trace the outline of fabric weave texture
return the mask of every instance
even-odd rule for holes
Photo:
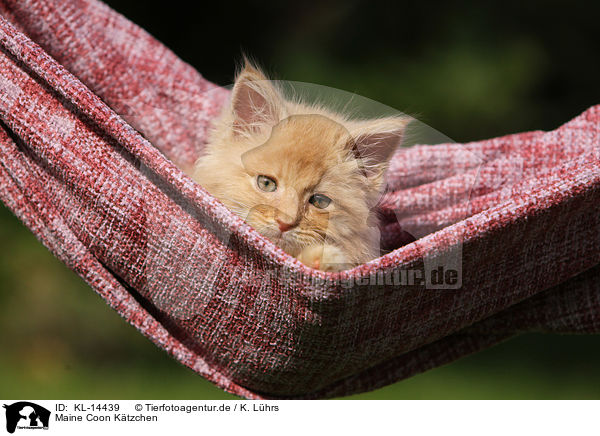
[[[397,151],[387,176],[388,190],[381,204],[383,242],[393,251],[368,263],[340,273],[326,273],[306,267],[254,231],[181,171],[201,153],[208,127],[228,97],[228,91],[210,83],[142,29],[96,0],[0,0],[0,198],[58,258],[81,276],[120,315],[173,357],[226,391],[248,398],[327,398],[371,390],[449,362],[523,332],[600,333],[600,106],[595,106],[552,132],[534,131],[464,144],[419,145]],[[429,277],[451,264],[459,279],[440,289]],[[418,239],[406,244],[405,231]]]

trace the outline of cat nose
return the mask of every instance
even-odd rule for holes
[[[296,225],[293,223],[289,223],[279,220],[281,219],[276,219],[277,225],[278,223],[279,228],[282,233],[290,229]]]

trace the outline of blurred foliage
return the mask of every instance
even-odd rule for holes
[[[251,55],[278,79],[312,82],[357,93],[416,116],[444,134],[460,142],[527,130],[553,129],[600,100],[600,44],[597,21],[600,3],[581,1],[427,2],[402,2],[325,0],[321,2],[219,2],[207,3],[145,1],[142,8],[137,0],[111,0],[107,3],[143,27],[214,82],[223,85],[230,84],[242,51]],[[51,255],[7,209],[0,206],[0,242],[4,250],[0,267],[0,396],[16,398],[232,398],[173,360],[121,319],[86,284]],[[467,358],[357,398],[600,398],[600,336],[524,335]]]
[[[473,0],[455,1],[387,2],[383,1],[327,0],[316,2],[244,2],[180,3],[181,7],[165,8],[160,1],[148,1],[142,9],[136,0],[108,0],[109,4],[146,29],[209,79],[221,85],[231,84],[243,51],[254,58],[278,79],[311,82],[342,89],[368,97],[407,113],[418,115],[420,119],[458,142],[462,142],[526,130],[552,129],[600,101],[600,83],[597,79],[600,72],[600,42],[597,19],[600,14],[600,3],[581,0],[567,2],[551,0],[481,2]]]

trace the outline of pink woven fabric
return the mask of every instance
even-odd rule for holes
[[[329,274],[309,269],[277,248],[220,204],[174,165],[188,166],[201,151],[207,127],[227,97],[227,91],[214,86],[141,29],[96,0],[0,0],[0,197],[52,252],[86,280],[123,317],[171,355],[223,389],[248,398],[324,398],[370,390],[448,362],[523,331],[600,333],[600,105],[592,108],[555,131],[525,133],[466,144],[422,145],[397,152],[388,175],[389,192],[381,203],[384,242],[395,251],[347,272]],[[455,289],[432,289],[429,283],[393,281],[405,272],[432,271],[449,261],[458,267],[460,283]],[[402,228],[420,239],[402,247]]]

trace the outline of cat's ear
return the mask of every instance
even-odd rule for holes
[[[382,177],[389,161],[397,148],[402,143],[407,125],[412,121],[412,118],[407,116],[394,116],[371,120],[355,122],[350,128],[350,133],[352,140],[349,145],[352,149],[351,151],[359,161],[362,169],[368,178],[378,178]]]
[[[233,121],[233,131],[234,135],[242,135],[250,133],[258,132],[266,126],[272,127],[281,119],[283,107],[283,99],[278,91],[261,71],[246,60],[245,66],[237,77],[232,92],[232,100],[231,105]]]

